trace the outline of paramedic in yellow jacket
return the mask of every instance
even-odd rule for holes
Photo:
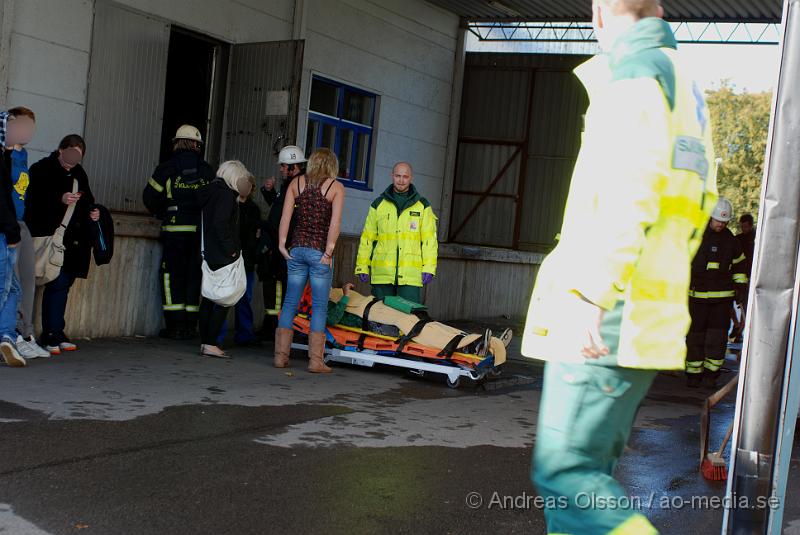
[[[624,507],[592,507],[596,504],[624,504],[626,492],[612,476],[639,407],[658,370],[683,370],[685,361],[685,337],[689,326],[688,301],[691,262],[717,198],[709,120],[702,92],[685,76],[676,61],[676,41],[657,0],[593,0],[593,23],[603,53],[575,69],[590,98],[581,148],[571,182],[560,242],[543,264],[537,278],[524,331],[522,351],[525,356],[547,360],[531,477],[547,506],[545,513],[550,534],[649,534],[658,532],[641,513]]]
[[[379,299],[391,295],[395,295],[420,303],[420,288],[433,280],[436,272],[438,248],[437,231],[437,219],[428,201],[418,193],[413,184],[413,170],[410,164],[401,161],[393,167],[391,184],[371,205],[363,229],[358,250],[355,273],[362,282],[371,281],[371,294]]]

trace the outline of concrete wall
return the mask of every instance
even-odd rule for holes
[[[379,106],[373,144],[372,191],[347,190],[347,202],[342,228],[344,233],[359,234],[370,203],[390,182],[391,168],[396,161],[407,160],[414,166],[416,186],[439,213],[446,155],[454,61],[458,28],[458,17],[420,0],[307,0],[306,41],[297,138],[305,141],[311,76],[314,72],[379,94]]]
[[[63,136],[70,133],[83,133],[90,53],[93,0],[7,0],[4,5],[4,18],[10,26],[8,55],[0,59],[9,65],[7,84],[3,109],[19,105],[27,106],[37,114],[37,133],[28,148],[30,163],[34,162],[54,150]]]

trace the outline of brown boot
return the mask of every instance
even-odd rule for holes
[[[293,330],[291,329],[277,327],[275,331],[274,356],[274,366],[277,368],[285,368],[290,367],[289,357],[293,338]]]
[[[329,373],[333,370],[324,364],[325,334],[323,333],[311,332],[309,335],[309,361],[308,371],[312,373]]]

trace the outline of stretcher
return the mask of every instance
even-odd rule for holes
[[[439,374],[444,376],[449,387],[454,388],[461,386],[463,377],[478,384],[488,378],[499,375],[502,364],[495,365],[495,357],[490,353],[482,355],[429,347],[410,341],[406,341],[346,326],[339,325],[326,327],[326,338],[325,359],[326,363],[335,362],[372,368],[377,364],[387,365],[408,370],[414,375],[423,376],[430,374]],[[298,314],[294,321],[294,330],[306,335],[310,332],[310,321],[305,314]],[[292,344],[293,349],[307,350],[308,346],[300,341]]]

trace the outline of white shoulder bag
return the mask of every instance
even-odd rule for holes
[[[36,286],[42,286],[54,280],[59,276],[64,262],[65,248],[63,242],[66,229],[70,222],[77,203],[69,204],[61,223],[52,236],[34,237],[33,242],[35,258],[35,268]],[[73,178],[73,184],[72,193],[75,194],[78,190],[78,181]]]
[[[204,226],[203,217],[201,213],[201,254],[203,258],[202,263],[202,279],[201,292],[202,296],[221,306],[228,307],[234,306],[242,297],[245,293],[247,285],[247,278],[242,254],[240,253],[236,261],[217,270],[211,270],[204,257]]]

